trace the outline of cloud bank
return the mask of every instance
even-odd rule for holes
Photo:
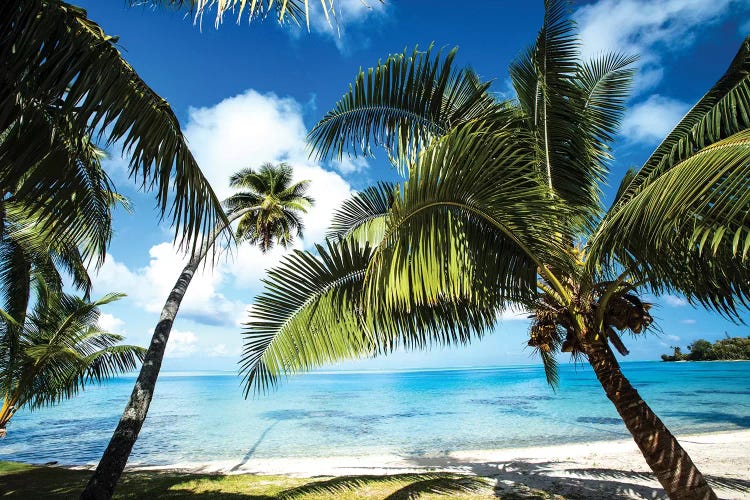
[[[686,49],[693,44],[700,29],[726,19],[741,2],[734,0],[602,0],[582,7],[575,12],[575,18],[579,26],[582,43],[582,56],[592,57],[605,52],[619,52],[639,55],[641,71],[636,83],[636,90],[645,90],[659,83],[663,75],[662,54]]]
[[[333,213],[351,193],[351,185],[337,172],[328,170],[309,160],[306,148],[306,130],[302,115],[302,105],[293,99],[248,90],[243,93],[223,100],[214,106],[190,109],[185,134],[204,173],[221,199],[233,193],[228,184],[230,175],[244,168],[256,168],[266,162],[274,163],[285,162],[293,165],[295,180],[311,180],[309,193],[315,200],[315,205],[303,218],[305,229],[304,239],[296,243],[295,248],[308,248],[323,239]],[[267,269],[277,264],[288,250],[276,248],[265,254],[250,245],[241,245],[214,266],[201,267],[196,273],[181,306],[179,317],[204,325],[232,328],[233,333],[246,317],[247,303],[260,287],[260,281]],[[132,270],[116,255],[108,255],[95,280],[97,290],[116,290],[125,292],[136,306],[149,313],[159,313],[186,261],[185,256],[178,252],[170,240],[150,247],[148,266]],[[341,173],[355,173],[367,168],[366,163],[355,161],[336,166]],[[196,344],[197,339],[186,334],[178,343],[184,344],[180,352],[188,356],[187,346]],[[227,351],[218,347],[212,356],[223,356]],[[231,291],[226,287],[235,287],[231,297],[225,295]],[[187,332],[196,337],[201,332]]]

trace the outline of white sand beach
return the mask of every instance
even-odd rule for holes
[[[252,458],[234,463],[226,461],[203,464],[175,464],[168,469],[206,473],[243,474],[278,474],[302,477],[357,475],[376,475],[415,472],[456,472],[486,477],[497,481],[497,491],[512,491],[521,495],[530,488],[553,492],[563,497],[603,499],[618,498],[666,498],[632,439],[553,446],[491,450],[464,451],[422,456],[381,455],[259,459]],[[712,484],[721,499],[750,499],[750,430],[677,436],[680,442]],[[130,470],[161,469],[165,467],[132,466]]]

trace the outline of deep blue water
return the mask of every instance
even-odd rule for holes
[[[161,374],[155,398],[130,463],[165,464],[264,457],[315,456],[391,453],[410,455],[428,454],[451,450],[501,448],[568,443],[587,440],[618,439],[630,436],[587,365],[562,365],[560,388],[554,393],[546,384],[541,366],[527,366],[457,370],[368,373],[313,373],[292,378],[273,394],[245,401],[238,377],[232,374]],[[750,362],[669,363],[655,362],[623,363],[623,372],[672,431],[679,434],[750,428]],[[57,406],[33,412],[20,411],[9,424],[7,438],[0,440],[0,459],[40,462],[57,461],[63,464],[96,463],[108,441],[131,390],[134,377],[121,377],[101,386],[91,386],[81,395]]]

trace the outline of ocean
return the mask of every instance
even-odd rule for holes
[[[147,420],[131,456],[130,464],[153,465],[245,460],[252,458],[305,457],[376,454],[427,456],[448,451],[526,447],[630,437],[588,365],[561,364],[561,384],[555,392],[546,383],[541,366],[509,366],[492,368],[383,372],[319,372],[292,377],[269,395],[244,400],[240,378],[234,373],[162,373]],[[661,362],[627,362],[622,365],[624,373],[675,435],[750,428],[750,362],[665,363]],[[0,440],[0,459],[37,463],[56,462],[66,465],[96,464],[108,441],[132,389],[135,376],[122,376],[100,386],[90,386],[77,398],[33,412],[21,410],[9,424],[7,437]]]

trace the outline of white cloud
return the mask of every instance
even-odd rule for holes
[[[122,329],[120,328],[124,325],[124,321],[117,317],[111,314],[107,313],[101,313],[99,317],[97,322],[99,327],[106,331],[113,333],[122,334]]]
[[[692,325],[697,323],[698,322],[694,319],[685,319],[680,321],[681,324]]]
[[[197,344],[197,336],[192,331],[181,331],[174,329],[172,329],[165,353],[165,358],[179,358],[188,357],[197,352],[198,348]]]
[[[248,90],[242,94],[225,99],[211,107],[191,108],[185,133],[204,173],[220,197],[224,198],[232,192],[227,183],[230,175],[244,168],[257,167],[266,162],[276,163],[286,161],[294,167],[295,180],[311,180],[309,193],[315,200],[315,204],[303,218],[305,226],[304,240],[296,242],[295,248],[308,248],[323,239],[333,212],[351,193],[350,185],[336,172],[323,168],[308,159],[306,144],[307,131],[302,118],[302,106],[294,99]],[[180,309],[179,317],[210,325],[236,326],[246,319],[246,303],[228,298],[221,289],[228,284],[251,289],[258,288],[267,269],[278,263],[287,250],[276,248],[266,254],[249,245],[241,245],[226,259],[220,260],[213,268],[209,266],[199,268],[192,280]],[[136,305],[150,312],[159,312],[186,262],[184,256],[176,251],[170,241],[151,246],[149,265],[139,269],[130,269],[112,255],[108,256],[96,279],[97,290],[126,292]],[[366,163],[355,161],[343,166],[341,170],[366,168]]]
[[[231,352],[227,345],[222,343],[223,344],[218,344],[211,348],[211,349],[208,353],[208,357],[227,357],[232,356],[236,353]]]
[[[510,307],[501,312],[496,319],[502,322],[507,321],[529,321],[529,312],[526,311],[516,306],[510,306]]]
[[[659,141],[669,133],[689,109],[688,105],[680,101],[656,94],[633,106],[624,119],[622,125],[622,133],[629,141],[650,143]]]
[[[339,51],[346,52],[352,45],[357,46],[369,44],[366,32],[358,32],[357,28],[378,18],[384,16],[387,5],[379,0],[336,0],[336,16],[327,20],[319,2],[310,2],[310,27],[313,32],[325,35],[331,36]],[[353,39],[352,35],[356,33],[357,37]]]
[[[366,159],[362,157],[351,158],[347,157],[343,157],[340,161],[336,161],[332,162],[333,166],[339,171],[343,174],[348,175],[348,174],[357,173],[361,172],[365,170],[369,167],[368,163]]]
[[[106,258],[104,263],[95,278],[96,290],[125,292],[138,306],[149,312],[156,313],[160,312],[185,263],[184,257],[177,252],[169,242],[153,246],[149,251],[151,259],[146,267],[132,271],[110,254]],[[245,304],[240,301],[230,300],[217,290],[223,282],[223,273],[214,271],[209,267],[200,267],[194,276],[182,302],[179,315],[203,324],[235,326],[244,318]]]
[[[672,341],[676,342],[681,340],[679,336],[673,335],[666,335],[666,338]]]
[[[242,94],[225,99],[211,107],[189,108],[189,118],[184,130],[192,151],[206,176],[219,197],[223,199],[233,191],[228,186],[229,176],[243,168],[256,168],[266,162],[286,161],[291,157],[304,158],[306,128],[302,119],[302,109],[298,102],[290,98],[280,98],[273,94],[261,94],[253,90],[248,90]]]
[[[670,295],[666,295],[662,297],[664,301],[668,305],[674,307],[682,307],[688,305],[687,300],[681,297],[677,296]]]
[[[643,90],[658,83],[662,76],[662,53],[687,48],[694,42],[696,33],[705,26],[716,23],[729,15],[736,14],[743,2],[735,0],[602,0],[579,8],[574,16],[579,25],[584,58],[612,51],[639,55],[641,72],[636,81],[636,90]]]
[[[260,94],[252,89],[241,94],[224,100],[210,108],[191,108],[185,132],[202,169],[220,197],[227,197],[231,192],[228,186],[228,176],[243,168],[256,167],[265,162],[275,163],[285,161],[293,165],[295,180],[311,180],[309,195],[315,199],[315,204],[303,218],[305,226],[304,240],[295,247],[310,247],[324,238],[333,212],[351,194],[351,187],[339,174],[321,167],[308,159],[306,140],[307,131],[302,118],[302,107],[295,99],[278,97],[274,94]],[[243,244],[234,254],[230,262],[222,266],[220,271],[233,276],[235,284],[242,287],[257,287],[266,269],[276,264],[287,251],[277,248],[264,255],[256,248]],[[365,168],[366,163],[354,161],[349,164],[341,164],[341,170]]]

